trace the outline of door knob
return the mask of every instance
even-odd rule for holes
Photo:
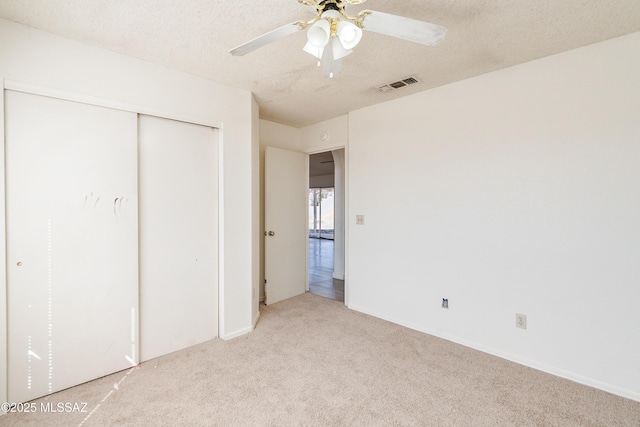
[[[269,236],[273,236],[276,234],[272,231],[269,231],[268,234]]]

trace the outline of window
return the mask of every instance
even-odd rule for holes
[[[334,188],[313,188],[309,190],[309,237],[317,238],[334,239]]]

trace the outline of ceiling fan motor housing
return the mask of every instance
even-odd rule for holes
[[[319,1],[319,5],[323,7],[322,11],[325,12],[329,10],[333,10],[340,11],[341,9],[337,4],[336,0],[324,0],[320,2]]]

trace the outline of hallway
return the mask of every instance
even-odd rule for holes
[[[339,301],[344,302],[344,280],[333,279],[333,267],[334,241],[325,239],[309,238],[309,292],[321,296]]]

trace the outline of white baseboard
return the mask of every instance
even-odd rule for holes
[[[333,278],[336,279],[340,280],[344,280],[344,273],[338,273],[334,272],[333,274]]]
[[[228,334],[220,335],[220,338],[224,340],[228,340],[244,335],[253,331],[254,327],[250,325],[250,327],[245,328],[232,332]]]
[[[640,393],[596,380],[576,373],[541,363],[527,358],[491,348],[484,345],[454,336],[419,326],[387,316],[378,314],[354,305],[348,305],[348,308],[366,314],[421,332],[434,336],[489,354],[541,371],[585,385],[632,400],[640,402]]]
[[[253,326],[242,329],[239,330],[228,334],[220,335],[220,338],[224,340],[229,340],[243,335],[252,332],[255,328],[260,317],[260,314],[259,309],[253,319],[252,325]]]

